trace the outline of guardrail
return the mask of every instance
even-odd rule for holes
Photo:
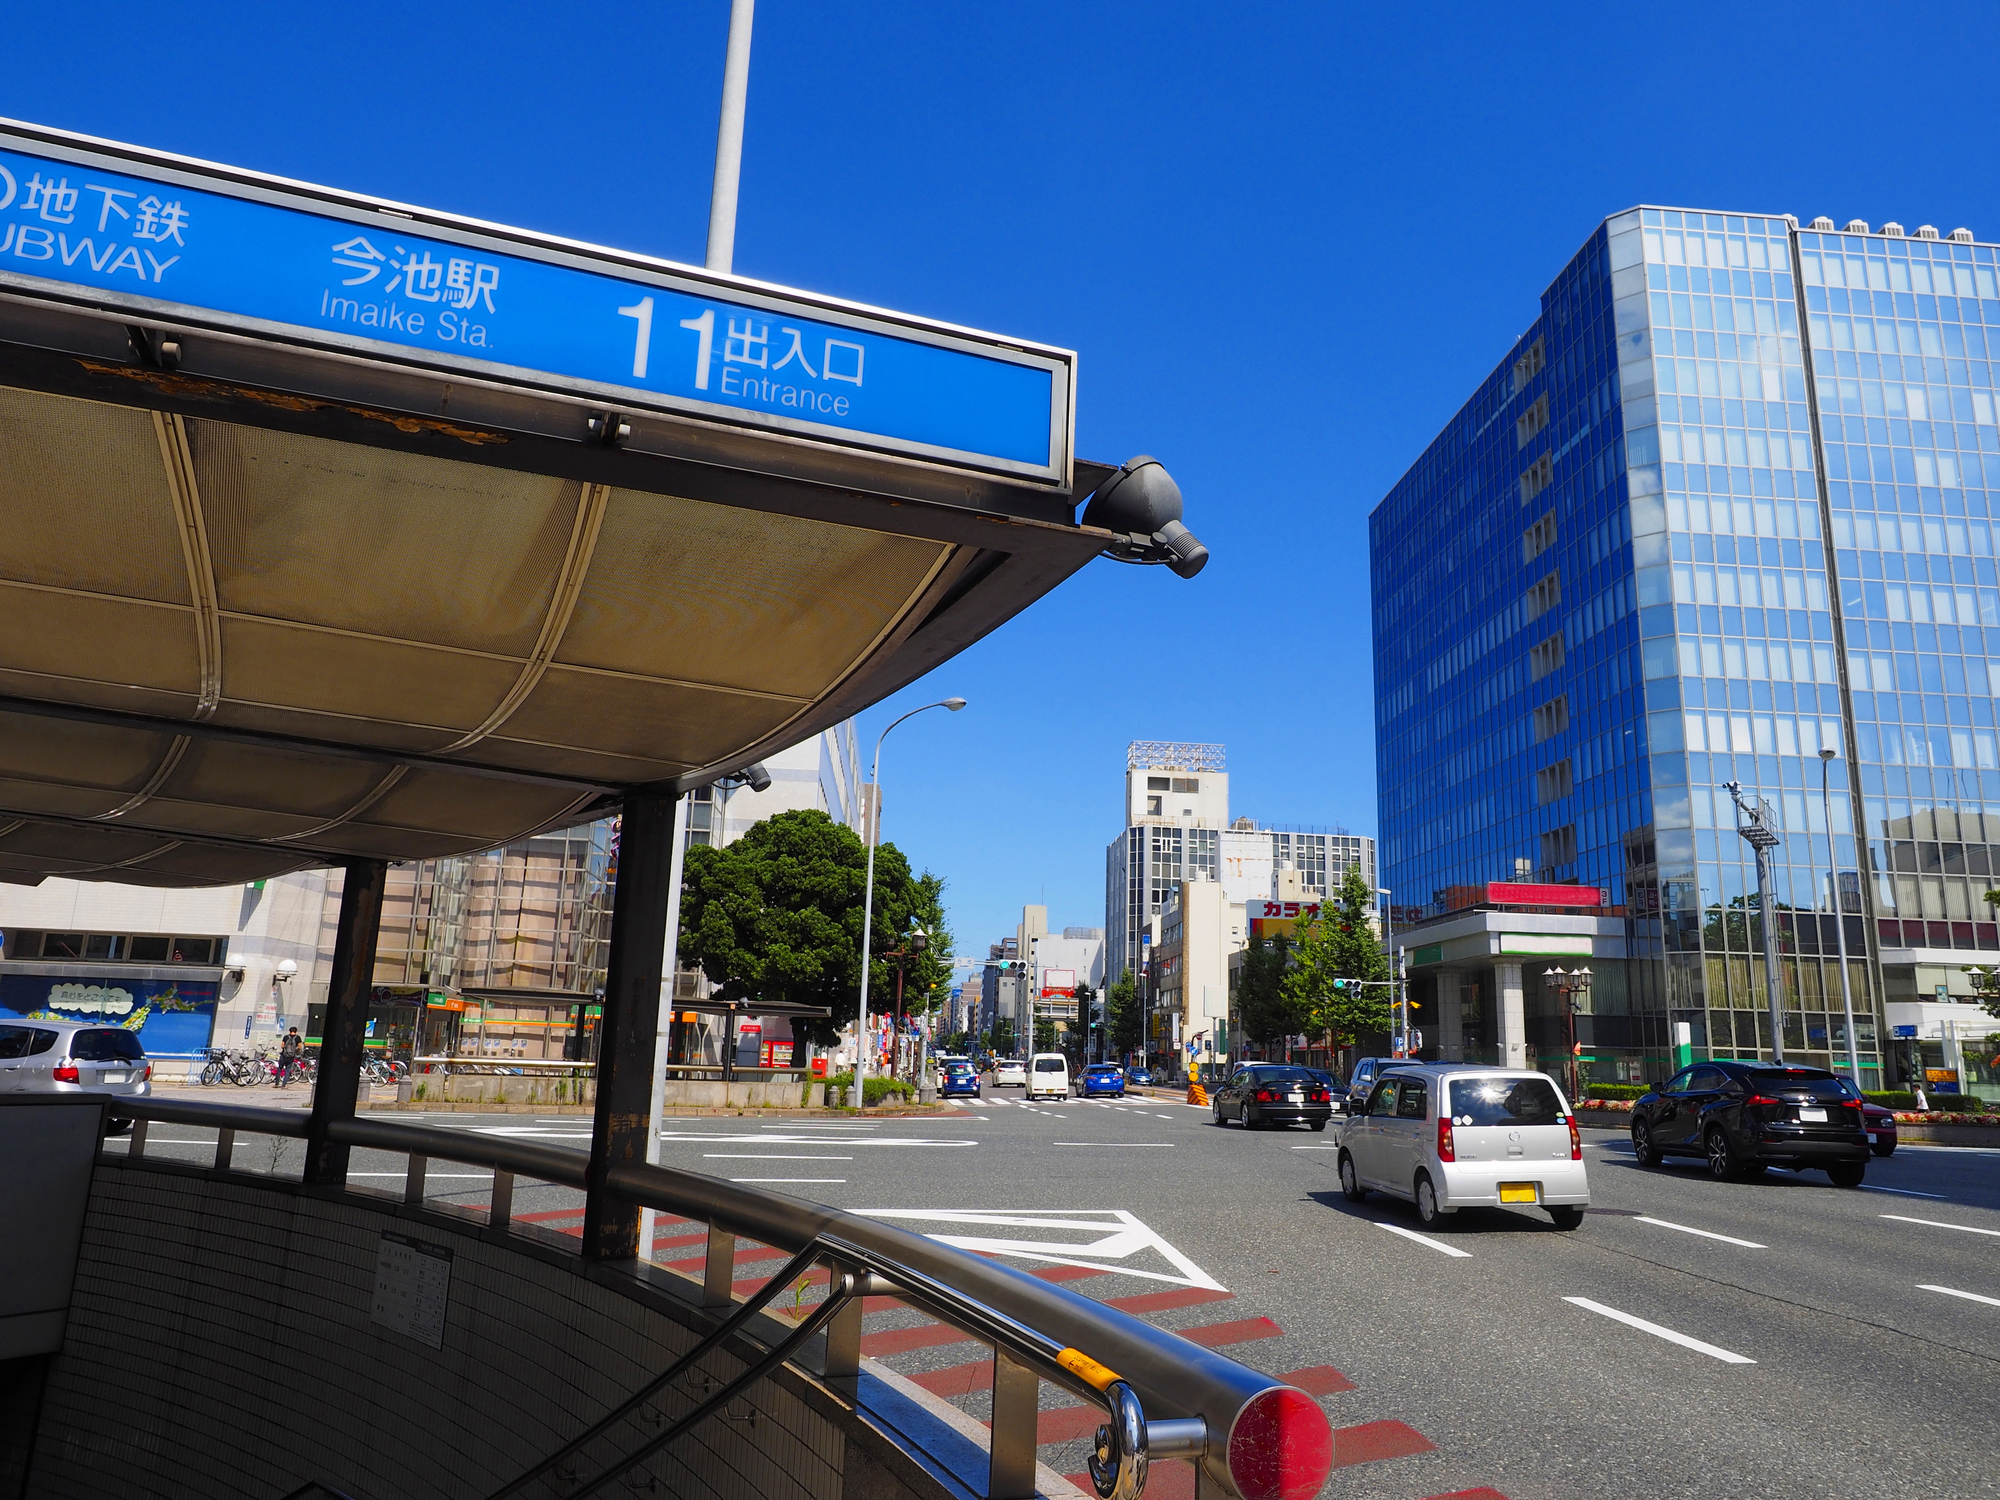
[[[659,1393],[704,1351],[741,1332],[776,1293],[812,1264],[827,1264],[828,1298],[724,1390],[566,1496],[586,1495],[720,1408],[824,1328],[827,1337],[821,1378],[837,1385],[858,1378],[864,1295],[893,1295],[994,1349],[995,1358],[988,1495],[1033,1496],[1039,1381],[1049,1380],[1107,1411],[1088,1468],[1102,1500],[1139,1500],[1151,1459],[1186,1458],[1198,1464],[1221,1491],[1248,1500],[1310,1500],[1331,1470],[1333,1436],[1321,1407],[1306,1393],[1100,1303],[996,1262],[858,1215],[680,1169],[631,1163],[609,1171],[608,1188],[627,1202],[705,1222],[710,1228],[703,1283],[703,1305],[730,1313],[700,1346],[577,1439],[491,1498],[499,1500],[597,1438]],[[575,1150],[397,1122],[352,1118],[331,1123],[332,1140],[408,1156],[404,1202],[422,1204],[426,1166],[433,1159],[484,1168],[494,1173],[489,1223],[511,1229],[514,1180],[521,1177],[582,1189],[588,1156]],[[229,1169],[236,1134],[305,1137],[308,1119],[300,1112],[149,1098],[109,1097],[107,1117],[133,1120],[128,1161],[143,1162],[149,1121],[217,1128],[216,1169]],[[793,1260],[744,1303],[732,1292],[735,1240],[740,1236],[791,1254]]]

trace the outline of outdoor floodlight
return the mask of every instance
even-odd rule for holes
[[[968,701],[961,697],[953,697],[943,700],[943,705],[949,710],[955,712],[964,708]]]
[[[1081,521],[1083,525],[1103,528],[1118,534],[1103,554],[1118,561],[1139,564],[1165,564],[1180,577],[1192,579],[1209,560],[1209,552],[1182,523],[1183,501],[1179,487],[1156,458],[1142,454],[1128,461],[1094,490]]]

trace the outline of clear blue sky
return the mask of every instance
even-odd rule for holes
[[[975,649],[862,720],[864,742],[902,708],[957,692],[973,706],[898,729],[885,762],[885,834],[947,879],[961,951],[981,952],[1045,892],[1055,926],[1103,921],[1103,847],[1118,827],[1123,746],[1134,737],[1225,742],[1237,810],[1270,821],[1375,827],[1365,516],[1536,312],[1537,294],[1603,216],[1639,201],[2000,231],[1994,152],[2000,23],[1992,6],[1370,7],[1134,3],[861,5],[761,0],[752,68],[736,267],[746,274],[1077,348],[1081,454],[1112,461],[1151,451],[1176,473],[1213,562],[1196,582],[1101,561]],[[44,5],[12,12],[3,114],[699,263],[703,249],[728,0],[666,5]]]

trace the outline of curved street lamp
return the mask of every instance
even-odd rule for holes
[[[861,956],[856,1041],[855,1073],[851,1097],[853,1108],[864,1108],[865,1090],[869,975],[875,850],[880,841],[881,803],[879,793],[879,775],[882,746],[889,732],[906,720],[930,709],[942,707],[955,713],[967,705],[963,697],[953,697],[909,711],[885,727],[878,739],[873,759],[870,785],[877,789],[870,815],[866,884],[861,941]]]

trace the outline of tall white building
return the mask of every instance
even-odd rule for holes
[[[1105,974],[1111,983],[1128,968],[1139,972],[1147,926],[1177,897],[1182,883],[1218,882],[1228,903],[1237,906],[1254,899],[1317,899],[1339,884],[1350,864],[1358,864],[1372,890],[1376,879],[1376,840],[1338,830],[1262,826],[1245,816],[1230,820],[1225,748],[1221,745],[1136,741],[1128,746],[1124,797],[1125,827],[1107,849],[1106,943]]]

